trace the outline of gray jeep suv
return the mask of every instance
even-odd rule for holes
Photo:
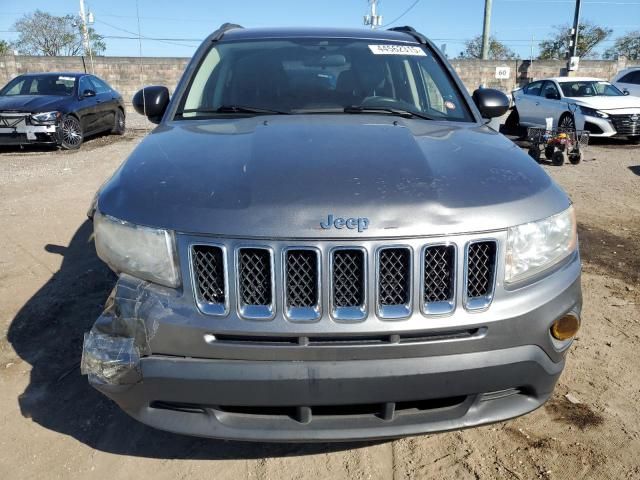
[[[200,436],[267,441],[316,441],[384,438],[469,427],[511,418],[534,410],[549,398],[565,364],[565,355],[579,327],[581,304],[580,267],[574,211],[566,194],[519,147],[486,126],[487,119],[505,113],[509,100],[495,89],[476,90],[472,99],[442,54],[426,38],[408,26],[389,30],[251,29],[225,24],[199,47],[171,98],[166,87],[146,87],[134,96],[134,106],[158,125],[101,188],[91,209],[98,255],[120,276],[104,310],[84,340],[82,368],[93,385],[138,420],[161,429]]]

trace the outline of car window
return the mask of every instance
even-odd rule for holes
[[[560,99],[560,94],[554,83],[550,81],[546,81],[542,90],[542,96],[546,98],[547,98],[550,94],[551,98],[557,99]]]
[[[608,82],[593,80],[583,80],[577,81],[560,82],[561,88],[565,97],[581,97],[604,96],[622,96],[623,94],[620,90]]]
[[[0,95],[42,95],[65,96],[72,95],[75,83],[75,77],[60,75],[29,75],[24,77],[19,77],[11,81],[0,93]]]
[[[79,82],[79,86],[78,90],[81,95],[87,90],[91,90],[95,91],[95,87],[91,81],[89,76],[84,76],[80,78]]]
[[[179,104],[180,118],[191,118],[207,115],[223,106],[239,106],[281,111],[288,113],[342,113],[346,107],[355,106],[405,109],[436,118],[459,121],[473,121],[473,117],[463,96],[444,67],[429,48],[417,45],[383,44],[378,41],[355,39],[275,39],[234,42],[220,42],[212,47],[199,66]]]
[[[111,89],[107,84],[98,78],[96,77],[90,77],[90,82],[94,85],[96,93],[100,94],[101,93],[108,93],[112,90]]]
[[[7,84],[0,93],[2,95],[10,96],[22,94],[23,88],[27,87],[25,78],[16,78]]]
[[[631,78],[628,82],[629,83],[640,85],[640,70],[636,70]]]
[[[625,75],[621,77],[618,81],[618,82],[625,83],[633,83],[632,80],[633,77],[636,72],[630,72]]]
[[[538,96],[540,95],[543,82],[541,81],[537,81],[531,83],[527,85],[523,88],[524,93],[528,95]]]

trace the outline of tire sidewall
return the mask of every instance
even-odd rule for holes
[[[124,112],[121,110],[119,108],[114,116],[114,126],[112,130],[112,134],[122,135],[125,133],[126,127]],[[120,119],[122,119],[122,123],[120,123]]]
[[[75,150],[80,148],[83,143],[84,139],[84,135],[82,130],[82,126],[77,118],[71,115],[66,115],[68,116],[63,117],[62,123],[64,124],[67,120],[72,120],[76,123],[78,131],[80,135],[80,140],[77,145],[67,144],[64,139],[64,135],[62,131],[63,127],[61,125],[60,138],[60,144],[63,149],[70,150]]]

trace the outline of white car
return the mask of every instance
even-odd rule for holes
[[[612,81],[614,85],[624,92],[627,91],[630,95],[640,97],[640,66],[626,68],[619,72]]]
[[[513,91],[515,121],[522,127],[547,127],[547,118],[550,118],[552,128],[576,129],[589,131],[591,137],[627,136],[633,143],[640,143],[640,98],[626,94],[610,83],[596,78],[560,77],[534,81],[519,89]]]

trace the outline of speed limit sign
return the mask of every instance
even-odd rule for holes
[[[495,74],[495,78],[498,79],[509,79],[510,77],[510,67],[496,67]]]

